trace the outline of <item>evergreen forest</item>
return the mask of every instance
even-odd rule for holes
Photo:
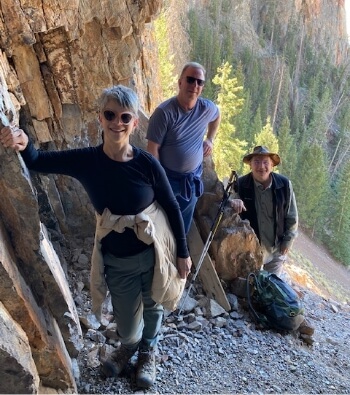
[[[311,237],[323,243],[337,260],[350,267],[350,143],[350,58],[336,63],[327,47],[315,45],[314,39],[307,34],[301,14],[292,15],[287,25],[278,18],[277,1],[266,1],[264,17],[257,22],[254,31],[255,40],[249,40],[253,35],[248,32],[243,40],[235,32],[235,25],[244,24],[244,20],[237,20],[237,9],[234,5],[242,2],[231,0],[201,1],[167,0],[164,11],[155,22],[155,26],[164,99],[176,93],[178,73],[185,61],[192,60],[201,63],[207,70],[205,87],[202,95],[211,99],[219,106],[222,116],[221,127],[215,142],[213,157],[217,174],[222,181],[234,169],[241,175],[249,171],[248,167],[242,164],[242,157],[257,145],[266,145],[271,152],[278,152],[283,161],[275,170],[289,177],[293,185],[298,205],[300,225]],[[243,28],[249,30],[246,23]]]

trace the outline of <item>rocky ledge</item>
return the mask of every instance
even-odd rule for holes
[[[79,393],[103,394],[112,393],[202,394],[207,393],[255,393],[259,394],[272,393],[304,394],[308,393],[349,394],[350,382],[350,306],[320,296],[294,284],[302,294],[308,319],[316,329],[311,341],[302,340],[299,332],[281,333],[271,330],[261,330],[257,328],[247,310],[245,301],[232,294],[227,294],[232,311],[226,312],[212,300],[208,300],[201,292],[200,285],[196,284],[180,317],[176,313],[167,314],[164,320],[157,358],[157,381],[147,392],[135,387],[135,355],[123,374],[116,378],[103,378],[100,374],[100,361],[119,344],[115,336],[115,324],[109,323],[111,306],[107,307],[106,322],[100,327],[89,314],[89,301],[79,296],[81,319],[84,329],[84,347],[78,360],[81,378],[78,384]]]

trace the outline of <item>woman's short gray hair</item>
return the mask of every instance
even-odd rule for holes
[[[113,100],[117,102],[120,106],[132,112],[137,116],[140,106],[138,97],[136,93],[131,89],[125,86],[121,85],[114,85],[113,87],[107,88],[103,90],[98,102],[98,107],[100,112],[103,111],[108,101]]]

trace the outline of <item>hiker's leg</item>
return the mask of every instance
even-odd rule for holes
[[[195,195],[194,192],[191,197],[190,201],[186,202],[180,197],[176,197],[179,203],[182,215],[184,221],[185,231],[186,235],[187,235],[190,229],[196,204],[198,199]]]
[[[186,199],[181,195],[182,191],[181,183],[180,181],[169,178],[169,181],[175,196],[179,204],[185,228],[185,233],[188,234],[191,226],[192,221],[195,208],[198,198],[196,195],[195,185],[192,183],[191,188],[190,196]]]
[[[284,264],[286,260],[287,256],[286,255],[282,255],[279,251],[275,251],[271,253],[264,253],[263,262],[263,269],[271,273],[273,273],[280,277],[283,275],[284,271]]]
[[[162,324],[163,312],[164,310],[162,305],[157,303],[152,299],[151,294],[152,285],[153,279],[153,270],[145,272],[141,275],[142,292],[143,306],[144,306],[143,313],[144,326],[142,335],[142,339],[140,345],[140,349],[148,349],[150,348],[155,349],[157,345],[160,329]],[[147,256],[145,258],[151,263],[152,261],[154,266],[155,259],[155,254],[154,247],[147,252]]]
[[[117,333],[121,343],[130,348],[136,348],[138,344],[141,340],[144,327],[143,313],[144,309],[142,297],[142,278],[148,272],[152,277],[154,268],[154,260],[150,259],[146,259],[149,255],[153,256],[153,246],[145,251],[133,256],[120,258],[116,257],[111,254],[105,254],[104,259],[106,281],[111,294],[114,315],[117,326]]]

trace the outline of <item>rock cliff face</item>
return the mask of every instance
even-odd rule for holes
[[[281,25],[285,27],[285,31],[281,34],[286,34],[287,30],[293,28],[293,23],[302,31],[304,35],[309,37],[314,46],[315,50],[322,48],[330,57],[334,64],[338,64],[346,59],[349,49],[346,25],[346,18],[344,0],[331,1],[329,0],[297,0],[286,2],[278,2],[280,1],[269,2],[262,0],[251,1],[251,14],[254,26],[257,30],[261,24],[268,15],[276,15]]]
[[[270,48],[262,47],[259,37],[265,26],[270,24],[271,30],[271,40],[274,33],[274,19],[283,28],[277,32],[281,35],[282,42],[288,31],[297,31],[295,36],[302,37],[308,36],[314,46],[315,50],[322,49],[329,55],[329,59],[335,64],[345,61],[349,53],[349,41],[346,28],[346,21],[345,0],[299,0],[287,1],[247,0],[217,0],[216,4],[223,3],[231,10],[230,17],[227,27],[233,37],[232,41],[236,52],[249,47],[254,53],[264,55]],[[211,5],[214,10],[214,4],[207,0],[190,0],[191,7],[199,7]]]
[[[96,101],[102,89],[113,84],[124,84],[134,88],[141,99],[145,114],[141,114],[141,128],[132,141],[139,146],[145,146],[144,133],[148,117],[161,98],[157,78],[157,62],[154,48],[151,22],[161,10],[162,0],[55,0],[43,2],[32,0],[0,0],[0,113],[3,124],[12,120],[27,131],[37,146],[46,149],[62,149],[97,144],[101,138],[96,116]],[[76,237],[82,239],[94,235],[94,215],[85,194],[74,180],[59,176],[29,175],[19,156],[0,147],[0,331],[0,393],[36,393],[50,387],[62,392],[76,392],[76,380],[79,376],[75,359],[80,349],[82,333],[75,305],[66,280],[66,268],[69,263],[70,246]],[[346,49],[339,37],[344,33],[344,1],[298,1],[292,2],[275,2],[282,19],[302,10],[308,32],[313,35],[318,46],[325,42],[333,53],[335,63],[340,61]],[[242,232],[232,231],[233,223],[225,222],[211,250],[222,278],[231,278],[255,267],[260,261],[255,237],[245,225],[240,224]],[[272,2],[261,1],[232,1],[237,10],[238,40],[251,40],[258,52],[260,48],[254,32],[259,28],[259,21],[266,16]],[[219,203],[222,186],[212,173],[212,163],[206,173],[206,193],[198,208],[205,238]],[[252,256],[244,255],[247,249],[253,251]],[[234,247],[244,243],[245,247],[238,250]]]
[[[12,120],[27,130],[37,146],[61,149],[98,143],[100,137],[96,117],[95,101],[104,87],[120,83],[136,88],[146,111],[152,111],[152,103],[159,101],[156,85],[152,79],[156,66],[151,50],[143,52],[143,46],[149,47],[151,35],[148,24],[160,11],[162,0],[132,0],[118,1],[76,0],[47,2],[0,0],[0,110],[2,123]],[[49,387],[66,392],[76,392],[76,380],[79,374],[76,368],[75,358],[81,347],[82,332],[76,310],[63,269],[67,263],[62,248],[72,235],[84,236],[93,234],[93,215],[85,195],[74,181],[58,177],[34,175],[30,177],[16,154],[0,147],[0,280],[1,354],[0,358],[1,374],[0,393],[30,393],[45,392],[42,387]],[[51,237],[46,231],[50,227]]]

